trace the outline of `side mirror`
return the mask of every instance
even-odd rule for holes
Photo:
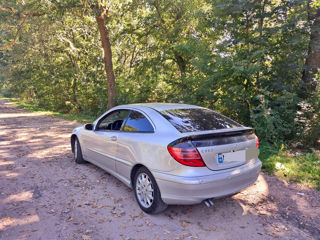
[[[89,123],[88,123],[86,124],[85,124],[84,128],[87,130],[93,130],[93,124]]]

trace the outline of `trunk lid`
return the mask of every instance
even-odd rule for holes
[[[204,134],[196,135],[185,137],[185,140],[190,140],[197,149],[206,165],[209,169],[214,170],[219,170],[236,167],[244,164],[258,157],[259,151],[256,147],[256,137],[253,129],[247,128],[245,129],[230,131],[230,128],[226,131],[221,131]]]

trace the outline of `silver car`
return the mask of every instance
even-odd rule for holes
[[[145,103],[118,106],[111,109],[102,115],[93,123],[74,129],[71,138],[71,145],[76,163],[90,162],[100,167],[119,179],[128,186],[134,189],[135,195],[140,208],[147,213],[157,213],[163,211],[170,204],[194,204],[202,202],[212,203],[211,199],[235,194],[255,182],[261,168],[261,163],[258,158],[259,150],[259,141],[252,128],[245,127],[234,121],[212,110],[193,105],[158,103]]]

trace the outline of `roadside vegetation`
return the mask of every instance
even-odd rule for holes
[[[224,0],[90,0],[30,1],[0,0],[0,92],[20,107],[33,111],[40,111],[68,119],[89,122],[109,108],[119,104],[143,102],[174,102],[194,104],[214,109],[243,124],[254,128],[261,141],[261,157],[265,172],[276,174],[289,180],[297,181],[319,189],[320,107],[320,0],[259,0],[246,1]]]
[[[260,145],[260,153],[259,157],[263,164],[263,169],[266,173],[270,174],[274,174],[280,177],[289,181],[298,182],[315,189],[320,190],[320,151],[313,149],[306,150],[296,149],[291,148],[283,144],[277,145],[272,145],[266,142],[262,142]]]

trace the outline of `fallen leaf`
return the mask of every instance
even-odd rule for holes
[[[190,225],[191,223],[185,220],[180,220],[180,222],[181,226],[185,228],[186,227]]]
[[[82,235],[82,239],[85,240],[91,240],[91,237],[87,235]]]

